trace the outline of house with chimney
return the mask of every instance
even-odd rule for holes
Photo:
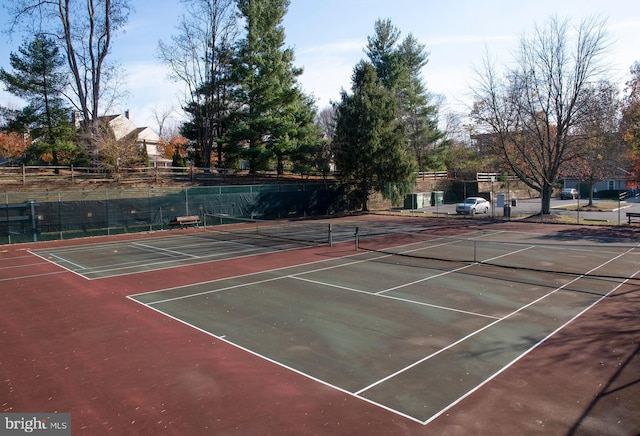
[[[149,159],[149,165],[153,167],[171,167],[172,160],[163,157],[160,150],[160,137],[154,130],[148,127],[138,127],[133,123],[130,111],[128,109],[124,114],[112,115],[104,117],[107,121],[117,140],[121,139],[131,134],[135,134],[139,145],[146,152]]]

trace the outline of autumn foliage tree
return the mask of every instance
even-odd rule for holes
[[[625,154],[618,130],[620,119],[620,105],[617,86],[607,81],[600,81],[585,92],[582,112],[579,116],[580,121],[577,125],[574,134],[574,149],[570,151],[571,159],[567,161],[560,171],[562,175],[576,178],[589,186],[589,205],[593,205],[593,188],[596,182],[619,172],[619,168],[624,164]]]
[[[29,137],[15,132],[0,132],[0,154],[11,160],[23,155],[31,141]]]
[[[172,167],[181,167],[186,166],[185,160],[188,156],[188,150],[187,152],[188,143],[186,138],[176,133],[165,138],[162,138],[160,142],[160,149],[164,158],[172,159]]]

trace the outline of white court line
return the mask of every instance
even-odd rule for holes
[[[583,278],[592,272],[602,267],[624,255],[623,253],[599,265],[573,279],[559,287],[545,294],[525,305],[485,326],[477,330],[472,332],[443,348],[431,354],[426,356],[407,366],[357,391],[356,396],[376,386],[401,374],[455,346],[491,327],[507,319],[550,296],[570,285]]]
[[[246,246],[252,249],[239,251],[213,254],[201,256],[183,254],[202,261],[185,263],[185,260],[176,259],[150,262],[147,260],[143,260],[114,264],[106,266],[91,267],[83,268],[85,273],[81,274],[60,264],[47,259],[34,250],[29,249],[30,253],[35,255],[49,263],[53,263],[87,280],[95,280],[150,271],[159,271],[167,269],[181,267],[185,265],[196,265],[211,262],[213,257],[225,256],[222,260],[227,260],[229,256],[241,253],[248,253],[241,256],[233,257],[237,259],[266,253],[301,249],[297,246],[289,248],[278,248],[292,245],[285,243],[267,248],[241,242],[237,240],[222,240],[210,239],[199,234],[181,236],[163,236],[150,239],[152,241],[162,241],[179,242],[180,240],[191,241],[196,238],[216,244],[232,244]],[[140,239],[134,239],[93,244],[69,247],[61,247],[55,251],[59,253],[72,252],[89,252],[97,250],[102,250],[107,247],[111,248],[126,247]],[[138,268],[142,264],[146,266],[167,264],[175,261],[184,263],[164,267],[148,269],[144,271],[123,271],[121,270]],[[121,271],[121,273],[100,277],[92,277],[86,276],[112,272],[113,271]],[[465,234],[483,233],[476,230]],[[118,265],[130,265],[123,268]]]
[[[275,251],[259,247],[254,247],[254,249],[248,249],[232,252],[215,253],[198,257],[199,262],[193,262],[183,263],[187,260],[177,258],[166,260],[150,262],[144,260],[125,263],[115,264],[115,268],[110,264],[109,268],[101,269],[95,269],[87,272],[86,274],[98,274],[113,271],[121,271],[138,267],[142,265],[147,266],[159,265],[174,262],[182,262],[179,264],[166,267],[152,268],[141,271],[128,271],[117,274],[113,274],[103,277],[98,277],[98,279],[121,276],[125,275],[155,271],[160,271],[173,268],[196,265],[212,262],[243,258],[263,254],[268,254]],[[213,258],[238,254],[239,253],[249,253],[241,256],[225,257],[218,259],[212,260]],[[91,281],[95,279],[84,277]],[[130,266],[117,266],[131,264]]]
[[[52,253],[48,253],[48,255],[57,259],[64,263],[66,263],[74,266],[82,270],[87,268],[84,267],[84,266],[71,261],[59,256]]]
[[[370,258],[353,260],[352,261],[306,271],[294,274],[281,276],[266,280],[269,281],[290,278],[296,278],[300,276],[349,266],[356,264],[387,258],[394,256],[396,254],[384,254]],[[298,265],[289,266],[281,268],[248,274],[251,275],[264,274],[275,271],[292,268],[324,262],[339,261],[343,259],[351,259],[357,256],[369,254],[366,252],[344,256]],[[205,295],[209,293],[215,293],[224,290],[236,288],[238,286],[231,286],[233,287],[210,290],[167,299],[152,303],[157,304],[160,302],[168,302],[192,297]],[[208,282],[195,283],[178,287],[183,288],[198,286],[202,284],[237,278],[242,276],[236,276],[220,279],[218,279]],[[262,283],[265,281],[262,280],[243,284],[243,286],[250,286]],[[144,294],[158,293],[177,288],[171,288],[162,290],[150,291]],[[429,247],[435,247],[450,244],[454,242],[448,242],[441,244],[433,245]],[[422,242],[415,242],[406,246],[418,244]],[[323,283],[328,286],[333,286],[329,283]],[[375,293],[367,293],[370,295],[375,295]]]
[[[63,269],[68,272],[70,272],[84,279],[88,279],[85,276],[72,269],[69,268],[59,263],[50,261],[50,260],[45,258],[41,255],[38,253],[31,251],[30,253],[35,256],[44,260],[48,263],[56,266]]]
[[[153,265],[172,262],[177,259],[152,261],[148,259],[141,259],[126,262],[122,262],[109,264],[106,269],[97,269],[106,267],[104,265],[95,267],[87,268],[91,273],[99,272],[105,272],[123,269],[134,268],[143,264],[146,265]],[[243,253],[252,250],[245,250],[240,250],[242,251],[216,253],[198,256],[194,254],[195,258],[202,259],[206,259],[230,254]],[[130,246],[130,244],[123,244],[117,248],[126,248]],[[204,246],[204,244],[192,244],[191,247],[198,246]],[[258,250],[263,248],[253,246],[253,251]],[[188,263],[187,265],[199,264],[197,263]],[[151,250],[146,250],[144,251],[155,252]],[[236,245],[243,245],[241,244],[233,244]]]
[[[190,287],[194,286],[198,286],[209,283],[214,283],[232,279],[252,276],[306,266],[335,261],[339,261],[343,259],[352,259],[370,254],[367,252],[363,252],[362,251],[354,254],[319,260],[305,263],[249,273],[235,276],[227,277],[184,285],[176,287],[160,289],[132,295],[130,296],[132,297],[149,294],[164,292],[171,290]],[[362,259],[327,267],[316,269],[310,272],[317,272],[341,267],[368,261],[370,259]],[[385,254],[372,259],[380,259],[393,256],[391,254]],[[251,256],[255,256],[253,254],[245,256],[240,256],[233,259]],[[467,234],[479,233],[479,231],[467,232]],[[293,251],[298,248],[292,248]],[[207,262],[198,262],[197,264]],[[288,250],[279,250],[282,251],[290,251]]]
[[[49,260],[34,252],[31,253],[50,263],[52,263],[68,270],[82,277],[87,280],[94,280],[145,272],[154,271],[158,271],[185,266],[197,265],[214,261],[222,261],[230,259],[239,259],[256,255],[287,251],[299,249],[299,247],[295,247],[284,249],[278,247],[291,245],[289,244],[283,244],[265,248],[233,241],[218,241],[214,244],[223,243],[229,243],[232,245],[246,246],[247,249],[230,252],[223,252],[200,256],[190,255],[199,261],[197,262],[189,262],[185,259],[174,258],[169,260],[165,260],[151,261],[143,259],[135,261],[112,264],[105,268],[100,266],[96,267],[87,267],[82,274],[68,268],[58,263]],[[124,271],[123,270],[136,268],[142,265],[149,266],[167,264],[172,262],[182,262],[179,264],[166,267],[152,268],[141,271]],[[113,274],[101,277],[89,277],[86,275],[95,275],[111,271],[122,271],[120,274]],[[131,244],[126,243],[119,243],[117,247],[126,247]],[[212,260],[214,257],[226,256],[221,259]],[[232,256],[240,253],[247,253],[240,256]],[[124,267],[121,265],[129,265]]]
[[[212,337],[216,338],[229,345],[264,360],[311,380],[336,390],[349,396],[368,403],[415,422],[419,424],[424,424],[421,420],[391,408],[383,404],[367,398],[359,396],[339,386],[330,383],[324,380],[315,377],[302,371],[247,348],[231,341],[225,337],[228,335],[217,335],[177,317],[176,317],[135,299],[134,296],[128,296],[126,297],[141,305],[200,332]]]
[[[154,253],[165,255],[175,255],[183,257],[186,256],[186,257],[199,258],[199,256],[189,254],[177,251],[164,248],[157,247],[145,244],[135,242],[128,245],[134,248],[142,247],[150,250]]]
[[[583,313],[598,302],[602,300],[604,296],[550,334],[542,340],[492,376],[484,381],[480,384],[427,420],[423,421],[375,401],[362,396],[358,393],[365,391],[362,389],[356,393],[348,391],[343,388],[331,384],[323,380],[314,377],[301,371],[281,363],[230,341],[225,338],[226,335],[218,336],[212,333],[202,329],[179,318],[177,318],[151,306],[150,303],[144,303],[135,299],[136,296],[151,294],[170,290],[195,286],[197,284],[192,284],[166,289],[146,292],[126,297],[136,302],[181,323],[213,337],[217,338],[226,343],[244,351],[315,381],[349,395],[415,422],[425,425],[444,413],[464,398],[470,395],[532,350]],[[551,292],[526,305],[506,316],[498,319],[489,325],[467,336],[470,337],[512,315],[564,288],[588,274],[622,256],[622,254],[609,260]],[[261,274],[274,271],[300,267],[306,265],[314,264],[359,256],[364,253],[356,253],[358,254],[312,262],[305,264],[290,266],[274,269],[267,271],[256,272],[238,276],[218,279],[206,282],[202,282],[199,284],[218,282],[231,279]],[[323,268],[319,268],[313,271],[317,271],[340,267],[346,265],[339,265]],[[285,277],[291,277],[298,278],[297,276],[307,273],[307,272],[297,274],[293,274]],[[350,262],[357,263],[368,261],[367,259]],[[387,257],[392,255],[376,257],[378,258]],[[617,288],[623,284],[618,284]],[[460,342],[464,339],[462,339],[456,342]],[[614,291],[612,290],[607,295]]]
[[[69,272],[73,272],[69,270],[64,270],[62,271],[57,271],[45,273],[29,275],[22,276],[18,276],[6,278],[2,278],[1,277],[0,282],[16,280],[31,278],[41,277],[51,275],[60,274]]]
[[[156,304],[163,303],[211,294],[241,287],[251,286],[268,282],[291,278],[296,278],[297,276],[351,265],[368,261],[368,259],[363,259],[350,262],[343,264],[320,268],[308,271],[304,271],[299,273],[274,277],[267,279],[234,285],[217,289],[209,290],[181,296],[166,299],[148,303],[146,304]],[[332,258],[306,264],[290,266],[272,270],[253,273],[247,275],[251,275],[266,274],[274,271],[293,268],[323,262],[328,262],[345,258]],[[180,286],[176,288],[166,289],[158,291],[152,291],[136,295],[141,295],[164,292],[173,289],[187,288],[197,286],[203,283]],[[244,276],[235,276],[233,277],[219,279],[209,282],[204,283],[210,283],[238,278]],[[386,255],[379,257],[387,257]]]
[[[599,303],[625,284],[632,278],[640,274],[640,270],[638,270],[628,278],[618,284],[608,292],[599,298],[570,319],[558,327],[553,331],[533,345],[527,350],[505,365],[496,372],[469,391],[428,419],[423,422],[425,426],[462,401],[469,396],[476,392],[485,385],[512,366],[547,340]]]
[[[399,289],[419,283],[423,282],[457,272],[471,267],[480,264],[504,257],[509,255],[518,253],[532,248],[534,247],[529,247],[505,254],[489,259],[480,262],[476,262],[472,264],[457,268],[453,270],[446,271],[432,276],[421,279],[384,290],[377,292],[377,294],[381,294]]]
[[[0,257],[0,262],[18,259],[21,259],[30,257],[30,255],[26,255],[24,256],[20,256]],[[0,252],[0,256],[1,254],[2,253],[6,253],[9,251],[7,250],[3,250],[1,251]],[[25,252],[29,253],[29,249]]]
[[[461,313],[469,315],[483,317],[493,319],[498,319],[498,317],[480,313],[467,311],[450,307],[426,303],[414,300],[377,293],[373,293],[365,291],[333,284],[323,282],[304,278],[297,276],[287,276],[283,278],[290,278],[303,281],[353,292],[365,294],[374,297],[390,299],[407,303],[439,309],[449,311]]]
[[[52,263],[47,261],[45,262],[34,263],[24,264],[14,265],[8,266],[4,266],[0,267],[0,270],[6,269],[10,269],[26,267],[42,265],[48,264]],[[24,257],[28,257],[30,256],[26,256]]]
[[[155,304],[162,303],[210,294],[246,286],[251,286],[262,283],[290,278],[296,278],[302,275],[309,274],[366,262],[376,259],[389,257],[392,255],[383,255],[370,259],[362,259],[349,262],[342,264],[319,268],[298,273],[274,277],[267,279],[216,289],[165,299],[147,304]],[[332,258],[310,263],[284,267],[282,268],[248,274],[249,275],[266,274],[275,271],[294,268],[311,264],[334,261],[354,257],[352,256],[346,256],[342,257]],[[193,284],[181,286],[177,288],[170,288],[172,289],[187,288],[192,287],[211,282],[202,282],[204,283]],[[214,280],[213,282],[235,279],[244,276],[235,276],[226,278]],[[162,289],[164,290],[152,291],[139,295],[164,292],[170,289]],[[327,282],[323,284],[330,286]],[[367,293],[370,295],[376,295],[372,293]]]

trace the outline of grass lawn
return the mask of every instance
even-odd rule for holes
[[[621,205],[618,201],[612,200],[594,200],[593,204],[591,205],[588,204],[588,200],[584,199],[585,200],[581,200],[579,205],[580,211],[595,212],[605,212],[617,210]],[[556,209],[571,211],[575,211],[579,208],[577,203],[572,203],[565,206],[553,207]],[[622,203],[622,205],[626,205],[626,203]]]

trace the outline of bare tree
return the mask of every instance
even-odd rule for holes
[[[168,106],[170,107],[158,108],[156,107],[152,109],[152,114],[157,124],[158,128],[158,133],[161,138],[165,139],[169,138],[174,134],[173,130],[174,130],[173,116],[175,115],[175,110],[173,106]],[[167,130],[172,130],[168,134]]]
[[[335,110],[333,106],[327,106],[318,113],[316,117],[315,122],[320,128],[321,134],[323,138],[332,138],[334,134],[335,130]]]
[[[185,126],[185,135],[196,143],[203,165],[209,167],[214,147],[217,147],[218,161],[223,161],[221,139],[225,133],[224,119],[228,111],[228,77],[233,45],[238,37],[236,0],[181,0],[185,5],[185,13],[181,18],[178,29],[179,33],[171,38],[171,42],[159,42],[159,58],[170,67],[170,77],[175,81],[184,83],[186,90],[184,109],[192,119]]]
[[[541,214],[550,214],[550,201],[560,168],[578,153],[579,146],[576,142],[576,127],[581,123],[584,113],[585,95],[591,82],[597,79],[603,70],[599,62],[608,47],[608,36],[605,30],[605,22],[596,18],[584,19],[572,34],[567,21],[551,18],[544,27],[536,26],[533,35],[521,37],[518,56],[501,78],[495,65],[486,55],[477,86],[473,89],[475,101],[471,116],[480,130],[492,136],[492,144],[514,173],[530,187],[538,191],[542,197]]]
[[[93,123],[91,131],[86,131],[82,134],[92,138],[85,138],[86,142],[91,141],[95,146],[95,151],[98,155],[99,166],[108,172],[115,174],[118,177],[122,169],[143,164],[145,159],[146,154],[140,145],[137,141],[137,135],[135,131],[121,138],[117,138],[109,122],[106,118],[101,118]]]
[[[56,38],[65,53],[69,71],[72,77],[71,86],[73,96],[68,95],[71,102],[82,115],[84,127],[88,128],[102,115],[100,111],[102,101],[107,99],[106,94],[113,96],[118,92],[116,87],[110,88],[106,83],[118,83],[118,74],[107,61],[112,48],[112,36],[127,23],[130,8],[128,0],[17,0],[9,9],[13,19],[11,31],[22,25],[25,31],[35,34],[48,34]]]

